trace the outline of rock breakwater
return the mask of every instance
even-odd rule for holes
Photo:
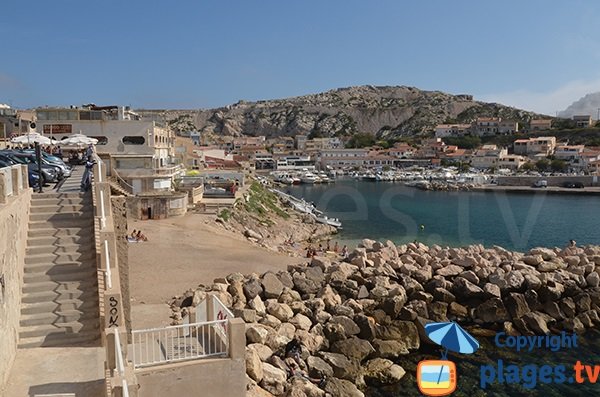
[[[500,247],[486,248],[480,245],[458,248],[429,247],[419,243],[395,246],[392,242],[363,241],[347,258],[315,257],[305,264],[290,266],[285,272],[243,275],[236,273],[185,293],[171,302],[176,322],[186,315],[189,305],[197,304],[207,292],[212,292],[246,322],[248,396],[363,396],[363,389],[398,383],[406,371],[394,361],[430,343],[424,333],[424,325],[433,321],[456,321],[464,326],[482,332],[504,332],[510,335],[538,335],[565,330],[580,333],[600,325],[600,247],[536,248],[526,253],[508,251]],[[319,378],[324,375],[328,378],[326,385],[320,387],[301,377],[288,378],[287,367],[283,359],[285,345],[294,338],[302,343],[301,366],[311,378]]]

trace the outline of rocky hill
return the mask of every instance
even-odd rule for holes
[[[559,112],[559,116],[565,118],[570,118],[575,115],[591,115],[595,120],[598,115],[598,110],[600,107],[600,92],[588,94],[578,100],[574,102],[566,109],[561,112]]]
[[[536,114],[498,104],[474,101],[471,95],[453,95],[437,91],[424,91],[416,88],[403,86],[359,86],[342,88],[321,93],[291,98],[251,102],[241,101],[227,107],[190,112],[198,129],[206,134],[237,136],[243,135],[290,136],[298,134],[306,134],[314,137],[351,135],[358,132],[372,133],[381,138],[427,134],[432,132],[436,124],[447,122],[469,122],[480,116],[488,117],[495,116],[518,120],[525,125]],[[181,117],[181,111],[173,112],[172,118]]]

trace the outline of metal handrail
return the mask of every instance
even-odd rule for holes
[[[133,363],[135,369],[174,362],[199,359],[211,357],[223,357],[228,355],[229,349],[228,334],[222,334],[218,331],[227,325],[228,319],[157,328],[138,330],[131,330]]]
[[[112,289],[112,276],[110,262],[110,255],[109,251],[108,242],[107,240],[104,240],[104,251],[106,268],[105,273],[105,281],[107,286],[109,290]]]
[[[114,327],[115,343],[115,354],[117,362],[117,370],[119,374],[119,375],[123,376],[125,372],[124,360],[123,358],[121,346],[120,341],[120,337],[118,327]]]
[[[131,193],[133,193],[133,186],[128,183],[119,175],[117,171],[113,169],[114,176],[115,176],[117,181],[120,185],[124,187]]]

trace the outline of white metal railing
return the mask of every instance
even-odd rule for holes
[[[220,331],[228,320],[212,321],[157,328],[132,331],[132,347],[134,368],[138,368],[181,361],[228,355],[229,339],[227,334],[223,335]]]
[[[213,309],[213,313],[217,321],[218,320],[225,320],[225,322],[214,328],[218,332],[221,336],[226,338],[228,333],[228,320],[235,317],[233,314],[223,303],[215,294],[212,298]]]
[[[125,377],[125,361],[121,347],[120,336],[119,332],[118,327],[114,327],[115,345],[116,369],[120,376]],[[128,384],[126,379],[122,379],[122,397],[129,397]]]
[[[108,242],[107,240],[104,240],[104,248],[105,264],[106,268],[105,273],[105,282],[109,290],[112,289],[112,276],[110,260],[110,255],[109,251]]]

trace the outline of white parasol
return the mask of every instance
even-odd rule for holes
[[[59,144],[62,146],[86,146],[91,144],[94,145],[98,143],[98,139],[92,138],[80,133],[76,134],[73,134],[67,138],[57,142]]]
[[[24,144],[32,144],[36,142],[42,145],[51,145],[57,142],[53,140],[36,132],[31,132],[26,134],[15,137],[11,139],[11,143]]]

